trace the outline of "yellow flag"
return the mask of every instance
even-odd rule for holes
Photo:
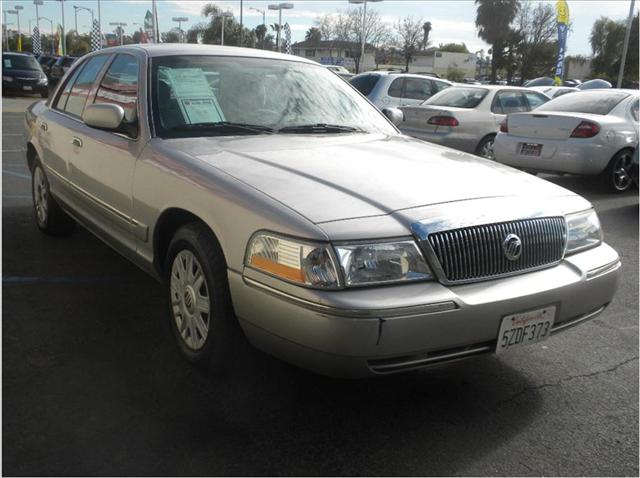
[[[18,35],[17,50],[20,52],[22,52],[22,42],[21,35]]]
[[[559,0],[556,2],[557,20],[558,23],[567,25],[569,22],[569,8],[566,0]]]

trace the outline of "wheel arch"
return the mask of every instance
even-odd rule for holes
[[[178,230],[185,225],[193,223],[198,223],[207,228],[220,250],[226,265],[226,257],[219,238],[206,221],[197,215],[185,209],[177,207],[171,207],[163,211],[156,222],[153,234],[153,260],[155,268],[160,277],[164,277],[164,262],[172,239]]]
[[[26,158],[28,167],[30,172],[33,172],[33,167],[35,163],[36,158],[38,155],[37,151],[35,147],[32,142],[28,142],[27,145]]]

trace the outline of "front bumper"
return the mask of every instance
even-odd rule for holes
[[[612,299],[618,284],[620,263],[617,253],[605,243],[598,247],[569,257],[556,267],[512,277],[456,286],[445,286],[435,281],[397,286],[337,291],[318,291],[292,287],[285,291],[279,281],[252,270],[245,270],[245,275],[229,270],[229,280],[235,311],[248,338],[257,348],[298,366],[331,376],[360,377],[398,372],[455,360],[472,355],[494,351],[502,316],[557,303],[554,333],[596,315],[606,307]]]
[[[48,91],[48,84],[40,84],[34,81],[25,82],[17,80],[18,81],[9,82],[3,81],[2,84],[3,92],[17,94],[17,93],[26,94],[38,94]]]
[[[604,171],[613,153],[596,139],[542,140],[521,137],[499,133],[494,143],[494,152],[496,161],[514,167],[534,171],[583,175],[596,175]],[[537,157],[519,155],[521,143],[532,143],[543,144],[541,156]]]

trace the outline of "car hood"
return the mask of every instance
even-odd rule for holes
[[[480,198],[508,196],[530,197],[532,201],[548,197],[574,195],[570,191],[530,175],[488,160],[404,136],[388,136],[368,134],[348,134],[344,135],[285,135],[173,139],[165,140],[165,145],[183,152],[223,171],[289,207],[316,224],[346,219],[385,215],[395,211],[449,202]]]
[[[23,78],[41,78],[42,72],[38,70],[28,70],[6,69],[2,71],[4,76],[9,76]]]

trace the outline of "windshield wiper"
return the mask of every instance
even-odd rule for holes
[[[276,133],[289,133],[312,134],[319,133],[317,134],[328,133],[339,133],[362,132],[362,130],[358,128],[349,126],[319,123],[318,124],[296,125],[284,127],[277,130]]]
[[[176,132],[199,132],[212,135],[237,134],[271,134],[276,131],[272,128],[260,125],[259,125],[221,121],[222,122],[199,123],[179,125],[169,128],[169,131]]]

